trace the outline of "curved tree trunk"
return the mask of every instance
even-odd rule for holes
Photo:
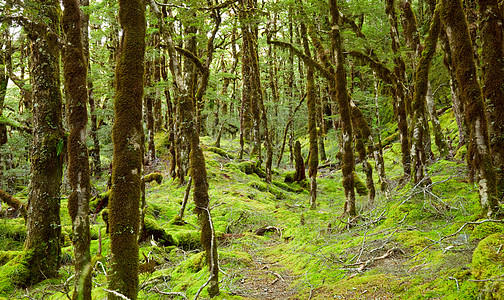
[[[144,9],[144,2],[137,0],[119,0],[119,16],[123,32],[116,68],[116,92],[114,104],[115,118],[112,133],[114,148],[111,196],[109,202],[109,219],[111,243],[111,271],[109,277],[109,289],[132,299],[136,299],[138,291],[138,244],[140,208],[143,165],[144,141],[144,134],[142,124],[142,106],[146,23]],[[122,299],[119,295],[112,292],[107,296],[111,299]]]
[[[90,234],[89,223],[89,203],[91,188],[89,162],[86,140],[86,127],[88,119],[87,108],[88,96],[87,83],[87,63],[84,53],[81,28],[82,28],[81,17],[78,0],[63,0],[64,11],[62,21],[67,44],[64,49],[62,58],[64,69],[65,86],[67,98],[68,120],[70,132],[68,139],[68,173],[70,186],[72,191],[68,199],[68,210],[72,221],[73,241],[75,257],[75,291],[72,299],[90,300],[92,287],[91,278]]]
[[[461,0],[441,0],[441,16],[445,25],[450,47],[453,57],[453,63],[457,79],[460,86],[461,100],[464,104],[465,110],[465,115],[469,130],[470,136],[467,157],[468,163],[471,170],[471,180],[475,180],[478,184],[479,188],[480,202],[483,215],[489,216],[495,213],[498,209],[498,201],[496,195],[496,182],[495,171],[493,167],[490,152],[490,146],[485,109],[481,88],[477,81],[477,75],[475,62],[472,55],[468,55],[472,50],[472,45],[467,22],[465,16]]]

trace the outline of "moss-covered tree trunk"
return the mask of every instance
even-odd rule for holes
[[[6,57],[5,52],[3,49],[4,43],[0,41],[0,119],[3,115],[3,110],[6,93],[7,91],[8,79],[6,67]],[[0,146],[1,146],[7,143],[8,139],[7,133],[7,129],[5,124],[0,124]],[[2,176],[0,172],[0,180]]]
[[[308,123],[309,145],[308,168],[308,172],[310,179],[310,205],[311,209],[316,209],[317,187],[317,172],[319,155],[318,154],[318,145],[317,122],[317,112],[316,105],[317,101],[315,88],[314,71],[314,67],[308,63],[307,67],[306,80],[307,84],[306,89],[306,94],[308,113]],[[310,47],[309,46],[307,32],[305,24],[301,23],[300,31],[305,55],[311,57]]]
[[[355,192],[354,188],[355,182],[354,177],[355,165],[352,145],[353,143],[353,135],[351,115],[350,104],[350,98],[347,89],[347,84],[346,73],[344,65],[344,57],[342,49],[342,39],[339,27],[339,21],[340,15],[337,0],[329,0],[329,5],[331,17],[331,42],[334,53],[334,57],[336,62],[335,82],[336,86],[336,97],[339,108],[341,122],[342,142],[341,140],[342,150],[342,166],[343,184],[345,191],[346,200],[344,210],[345,215],[356,216],[355,201]]]
[[[143,170],[144,134],[142,126],[142,108],[145,42],[146,23],[144,9],[144,2],[137,0],[119,0],[119,17],[123,31],[115,72],[116,93],[114,103],[115,120],[112,131],[114,149],[111,196],[109,202],[109,220],[111,244],[111,270],[109,276],[109,289],[132,299],[136,299],[138,291],[138,265],[139,258],[138,249],[139,221],[140,215],[139,208],[141,197],[142,174]],[[109,292],[108,299],[122,299],[119,295]]]
[[[88,153],[86,143],[86,127],[88,119],[87,108],[88,96],[87,83],[87,62],[84,55],[82,40],[82,31],[81,14],[78,0],[63,0],[64,11],[62,22],[66,42],[63,53],[64,78],[67,99],[68,121],[70,132],[68,138],[68,174],[71,191],[68,200],[68,209],[72,222],[72,229],[73,233],[72,240],[74,248],[75,262],[75,291],[72,299],[91,299],[91,291],[92,287],[91,278],[90,235],[89,220],[89,202],[91,189]]]
[[[426,175],[426,165],[427,155],[424,143],[425,135],[430,139],[427,120],[426,100],[429,82],[429,68],[433,57],[435,53],[440,26],[439,9],[437,9],[434,14],[431,23],[428,36],[425,43],[425,48],[417,65],[415,87],[413,101],[413,116],[411,140],[412,149],[411,150],[412,159],[411,170],[411,180],[416,184],[423,180]]]
[[[385,195],[387,199],[390,197],[390,193],[385,171],[385,166],[383,157],[383,153],[380,134],[378,131],[377,138],[377,143],[375,147],[374,146],[373,156],[375,160],[375,167],[377,171],[380,184],[380,189]],[[379,132],[381,124],[379,112],[379,86],[375,71],[373,71],[375,77],[374,88],[375,86],[374,109],[376,122],[376,126]]]
[[[356,148],[360,162],[362,163],[363,172],[365,173],[366,177],[366,186],[368,190],[368,200],[370,204],[374,201],[376,194],[376,190],[374,184],[372,167],[367,158],[368,156],[368,152],[374,152],[374,142],[371,133],[370,129],[361,110],[357,107],[353,101],[350,101],[350,106],[352,117],[352,124],[353,124]]]
[[[460,99],[460,90],[455,73],[454,66],[452,62],[452,56],[447,36],[445,30],[443,23],[443,28],[439,36],[442,47],[444,51],[444,56],[443,63],[448,71],[449,76],[449,80],[450,92],[453,106],[453,111],[457,125],[459,138],[458,148],[466,144],[466,140],[468,140],[468,132],[467,123],[464,116],[465,113],[463,104]]]
[[[154,66],[152,61],[146,62],[145,76],[145,85],[147,89],[144,99],[145,115],[146,120],[147,138],[147,157],[150,164],[154,163],[156,159],[156,153],[154,140],[155,128],[154,108],[155,96],[153,77]]]
[[[390,33],[392,48],[394,55],[394,73],[397,81],[395,82],[396,92],[396,99],[394,107],[395,114],[398,120],[398,126],[401,145],[403,170],[405,174],[409,176],[411,172],[411,165],[410,144],[408,132],[407,109],[407,105],[408,101],[406,92],[403,85],[406,81],[406,67],[404,61],[401,56],[397,19],[395,11],[395,0],[386,0],[386,5],[385,9],[390,23]]]
[[[89,14],[85,12],[81,11],[82,27],[82,43],[84,51],[84,55],[87,62],[87,70],[88,74],[87,79],[89,110],[90,115],[89,134],[93,142],[93,146],[89,150],[89,155],[91,159],[91,173],[95,176],[99,176],[101,173],[100,143],[98,135],[98,123],[95,100],[93,90],[93,82],[91,77],[91,73],[89,57]],[[80,6],[87,8],[89,5],[89,0],[80,0]]]
[[[499,1],[495,0],[478,0],[480,12],[482,51],[483,95],[485,103],[487,103],[487,114],[489,127],[490,149],[494,165],[497,171],[497,182],[499,197],[501,200],[504,193],[504,53],[503,28],[504,24],[503,11],[499,9]]]
[[[471,172],[471,180],[475,180],[478,184],[482,214],[486,216],[490,216],[496,212],[498,208],[498,203],[496,195],[496,176],[491,157],[490,143],[487,126],[487,121],[485,113],[486,110],[480,85],[477,80],[477,74],[475,62],[473,56],[468,54],[472,53],[472,45],[468,27],[461,0],[441,0],[441,16],[442,20],[445,25],[453,60],[452,61],[457,79],[460,86],[461,100],[464,104],[465,111],[465,115],[469,130],[469,141],[467,157],[468,162]]]
[[[33,92],[33,141],[31,155],[31,192],[28,203],[27,235],[24,246],[25,260],[29,273],[22,284],[32,284],[48,278],[57,276],[60,264],[61,245],[60,202],[61,195],[60,190],[63,172],[63,159],[65,142],[62,123],[62,99],[60,89],[60,45],[58,41],[60,30],[60,17],[61,13],[59,1],[54,0],[38,1],[38,15],[35,19],[42,18],[46,22],[37,25],[29,34],[31,45],[31,65],[30,76]]]

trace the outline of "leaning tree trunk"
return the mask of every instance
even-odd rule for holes
[[[504,20],[502,10],[499,10],[498,0],[479,0],[481,24],[483,87],[483,94],[485,103],[488,103],[487,110],[487,114],[489,126],[490,142],[490,149],[494,165],[498,171],[497,176],[497,183],[499,194],[501,200],[504,192],[504,77],[503,24]]]
[[[62,123],[62,99],[60,89],[60,45],[58,41],[58,35],[60,31],[60,16],[61,12],[59,2],[54,0],[38,1],[41,5],[37,16],[47,21],[38,25],[30,35],[31,41],[31,68],[30,75],[33,92],[33,140],[31,156],[31,192],[28,203],[27,235],[24,246],[24,252],[29,273],[23,283],[29,285],[45,279],[57,276],[60,264],[61,245],[60,208],[60,190],[63,172],[64,134]]]
[[[144,10],[146,5],[141,0],[119,0],[119,16],[123,32],[116,68],[116,94],[114,102],[115,120],[112,131],[114,149],[111,196],[109,202],[109,218],[111,245],[111,271],[109,277],[109,288],[112,292],[108,294],[109,299],[123,299],[118,293],[131,299],[136,299],[138,291],[138,244],[140,208],[143,165],[144,141],[144,134],[142,124],[142,106],[146,23]]]
[[[81,17],[78,0],[63,0],[64,11],[62,20],[66,41],[62,58],[64,69],[65,88],[67,98],[68,120],[70,132],[68,138],[68,173],[71,190],[68,200],[68,210],[72,221],[73,241],[75,257],[75,291],[72,298],[85,300],[90,299],[92,286],[91,279],[90,233],[89,224],[89,203],[91,188],[89,162],[86,140],[86,127],[88,119],[87,108],[88,96],[87,83],[87,63],[84,54],[81,29]]]
[[[485,112],[485,106],[480,85],[477,81],[477,72],[473,55],[467,55],[472,53],[472,45],[467,22],[465,16],[461,0],[441,0],[441,16],[445,25],[450,47],[453,57],[453,63],[457,79],[460,86],[460,92],[461,100],[464,104],[465,111],[465,115],[469,130],[469,141],[467,157],[468,162],[471,172],[471,180],[475,180],[478,183],[479,189],[480,202],[483,215],[489,216],[497,212],[498,206],[495,171],[492,162],[490,150],[490,142],[487,127],[487,122]]]

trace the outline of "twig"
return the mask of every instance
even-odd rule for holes
[[[504,281],[504,279],[499,279],[503,277],[504,277],[504,274],[501,275],[486,279],[479,279],[481,280],[473,279],[469,279],[466,281],[476,282],[480,282],[497,281]]]
[[[180,296],[184,299],[188,299],[184,293],[182,292],[164,292],[160,290],[159,289],[156,285],[153,289],[155,292],[163,295],[176,296]]]
[[[107,289],[104,288],[103,290],[107,292],[111,293],[125,300],[131,300],[131,299],[120,293],[116,291]]]
[[[458,279],[454,277],[449,277],[450,280],[454,280],[456,282],[457,290],[458,292],[460,290],[459,285]]]

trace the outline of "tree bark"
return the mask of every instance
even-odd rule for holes
[[[461,0],[452,1],[441,0],[441,17],[445,25],[451,51],[453,58],[453,63],[457,80],[460,86],[461,95],[461,100],[464,104],[465,110],[465,115],[469,130],[469,141],[467,157],[468,162],[471,172],[471,180],[475,180],[478,183],[482,215],[489,216],[493,214],[498,210],[498,201],[496,195],[496,175],[492,163],[489,138],[482,91],[477,79],[476,65],[473,56],[468,54],[472,53],[472,46],[471,39]]]
[[[497,172],[497,189],[500,200],[504,191],[504,80],[503,21],[504,23],[503,12],[499,9],[498,0],[478,0],[480,12],[482,49],[482,67],[483,81],[482,83],[484,100],[487,105],[487,115],[489,127],[490,150],[493,162]]]
[[[355,199],[355,192],[354,187],[355,181],[354,177],[355,167],[353,151],[352,147],[353,141],[353,133],[351,119],[350,100],[347,88],[346,72],[344,66],[344,57],[342,49],[342,39],[339,27],[339,21],[340,15],[337,0],[329,0],[329,5],[331,17],[331,42],[335,60],[336,61],[335,80],[336,97],[339,108],[341,122],[342,142],[342,166],[343,184],[345,191],[346,200],[343,215],[356,216]]]
[[[112,270],[109,276],[109,289],[119,293],[133,300],[137,298],[138,290],[138,269],[139,265],[138,242],[140,217],[139,208],[141,197],[144,146],[144,134],[142,124],[142,108],[145,42],[146,23],[144,1],[134,0],[119,0],[119,17],[123,32],[116,67],[116,93],[114,103],[115,120],[112,131],[114,149],[111,196],[109,202],[109,218],[111,245],[111,266]],[[108,294],[109,299],[121,299],[121,297],[113,293]]]
[[[406,78],[405,63],[401,56],[397,19],[395,11],[395,4],[394,0],[386,0],[386,11],[390,24],[390,33],[395,66],[394,67],[394,73],[397,81],[395,82],[396,90],[396,99],[394,107],[395,114],[398,119],[398,126],[400,138],[402,154],[402,162],[405,175],[409,176],[411,172],[411,164],[410,143],[409,139],[407,115],[408,115],[408,109],[407,105],[409,102],[407,98],[407,91],[405,90],[404,83],[407,82]]]
[[[312,65],[306,65],[307,71],[306,80],[307,84],[306,89],[306,94],[308,113],[308,126],[309,142],[308,171],[310,179],[310,208],[315,210],[317,205],[316,201],[317,195],[317,172],[319,156],[318,153],[317,117],[317,113],[316,104],[317,102],[315,90],[314,73],[314,69]],[[308,43],[308,39],[306,27],[304,23],[301,23],[300,31],[305,55],[311,58],[310,48]]]
[[[424,142],[426,136],[430,139],[429,129],[427,121],[426,100],[429,83],[429,78],[428,74],[430,65],[433,57],[435,53],[440,26],[439,9],[435,11],[431,23],[428,36],[425,43],[425,48],[417,65],[415,87],[413,101],[413,123],[411,143],[412,147],[411,152],[412,157],[411,172],[411,178],[414,184],[416,184],[423,180],[427,175],[426,165],[427,155]]]
[[[81,14],[78,0],[63,0],[64,11],[62,21],[63,28],[66,40],[62,58],[64,69],[65,88],[67,97],[68,121],[70,131],[68,139],[68,174],[71,191],[68,200],[68,210],[72,221],[73,241],[75,260],[75,289],[72,299],[79,299],[90,300],[92,287],[91,278],[90,234],[89,223],[89,202],[91,190],[89,160],[86,142],[86,127],[88,119],[87,108],[88,96],[87,83],[87,65],[82,42],[82,30]]]
[[[42,18],[47,21],[28,31],[31,44],[31,66],[30,76],[33,92],[33,141],[31,155],[31,192],[28,203],[27,235],[24,246],[26,264],[30,271],[22,284],[30,285],[45,279],[57,276],[60,264],[61,245],[60,208],[60,190],[63,172],[63,161],[65,140],[62,122],[62,99],[60,89],[60,46],[58,39],[60,32],[60,19],[61,11],[59,1],[53,0],[38,1],[40,5],[37,18]]]

